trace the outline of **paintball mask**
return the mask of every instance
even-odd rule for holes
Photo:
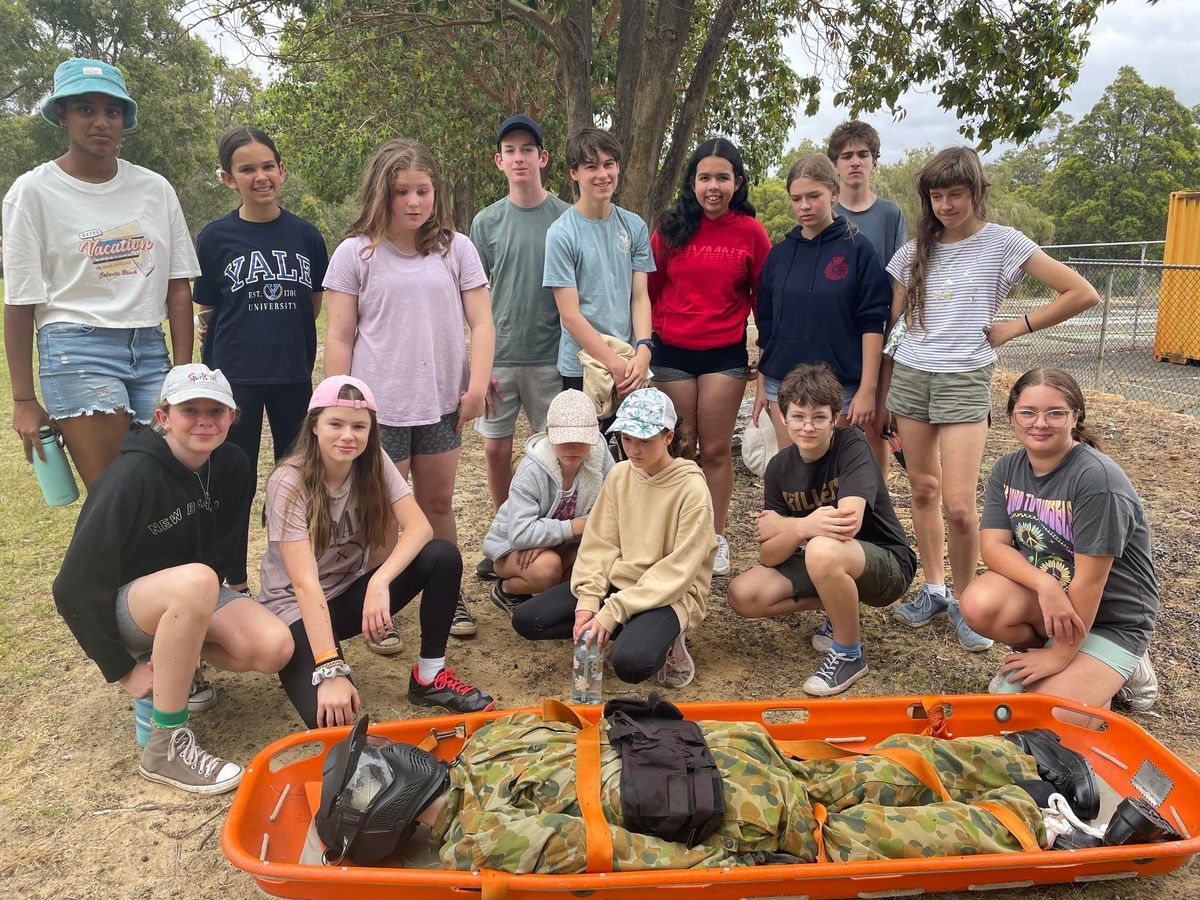
[[[412,834],[418,814],[435,798],[448,788],[450,766],[414,746],[367,734],[368,716],[364,715],[346,739],[329,748],[323,768],[321,803],[315,821],[318,835],[327,848],[323,858],[324,864],[335,865],[346,859],[361,865],[373,864],[394,853]]]

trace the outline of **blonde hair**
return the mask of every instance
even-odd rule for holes
[[[390,204],[393,185],[399,172],[421,171],[430,177],[434,191],[434,204],[431,216],[417,231],[416,250],[422,257],[436,251],[446,256],[454,235],[453,221],[440,177],[432,157],[427,148],[420,142],[405,138],[394,138],[385,142],[373,152],[364,170],[361,183],[359,212],[346,231],[346,237],[365,236],[369,241],[359,254],[365,260],[370,258],[376,247],[385,240],[390,220]]]
[[[840,183],[833,163],[824,154],[810,154],[799,159],[789,168],[784,186],[790,191],[791,183],[800,178],[805,178],[817,181],[830,189],[835,196],[840,190]]]
[[[910,267],[910,275],[905,294],[905,314],[908,324],[924,327],[925,286],[932,250],[944,228],[934,213],[929,195],[931,190],[964,187],[970,191],[975,218],[981,221],[986,220],[987,211],[986,200],[989,184],[982,164],[976,152],[968,147],[955,147],[942,150],[922,168],[917,177],[917,192],[922,206],[917,227],[915,252]]]

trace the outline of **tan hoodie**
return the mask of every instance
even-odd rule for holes
[[[648,479],[627,461],[616,464],[607,477],[589,517],[572,574],[571,587],[579,609],[592,611],[601,625],[610,632],[638,613],[668,605],[675,610],[683,630],[704,619],[716,549],[712,503],[703,473],[693,461],[675,458],[667,467]],[[616,591],[605,599],[611,584]]]

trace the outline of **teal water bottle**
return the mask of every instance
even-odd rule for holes
[[[138,747],[145,747],[148,743],[150,738],[152,725],[153,695],[152,693],[146,697],[134,699],[133,704],[135,723],[135,739]],[[138,661],[143,662],[150,658],[150,653],[139,656]]]
[[[72,503],[79,498],[79,491],[63,447],[61,433],[51,426],[43,426],[39,431],[40,444],[45,457],[44,461],[34,451],[32,462],[45,502],[50,506],[64,506]]]

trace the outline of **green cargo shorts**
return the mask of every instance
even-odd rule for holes
[[[978,422],[988,419],[991,409],[991,381],[994,364],[970,372],[950,373],[927,372],[909,367],[897,362],[894,366],[891,383],[886,402],[889,410],[895,415],[930,424],[954,424]]]
[[[866,559],[864,570],[854,581],[858,589],[860,603],[875,607],[885,607],[903,595],[908,589],[911,579],[905,578],[899,562],[892,553],[874,544],[858,541]],[[794,599],[818,598],[818,592],[809,575],[803,548],[799,548],[793,555],[774,568],[791,582]]]

